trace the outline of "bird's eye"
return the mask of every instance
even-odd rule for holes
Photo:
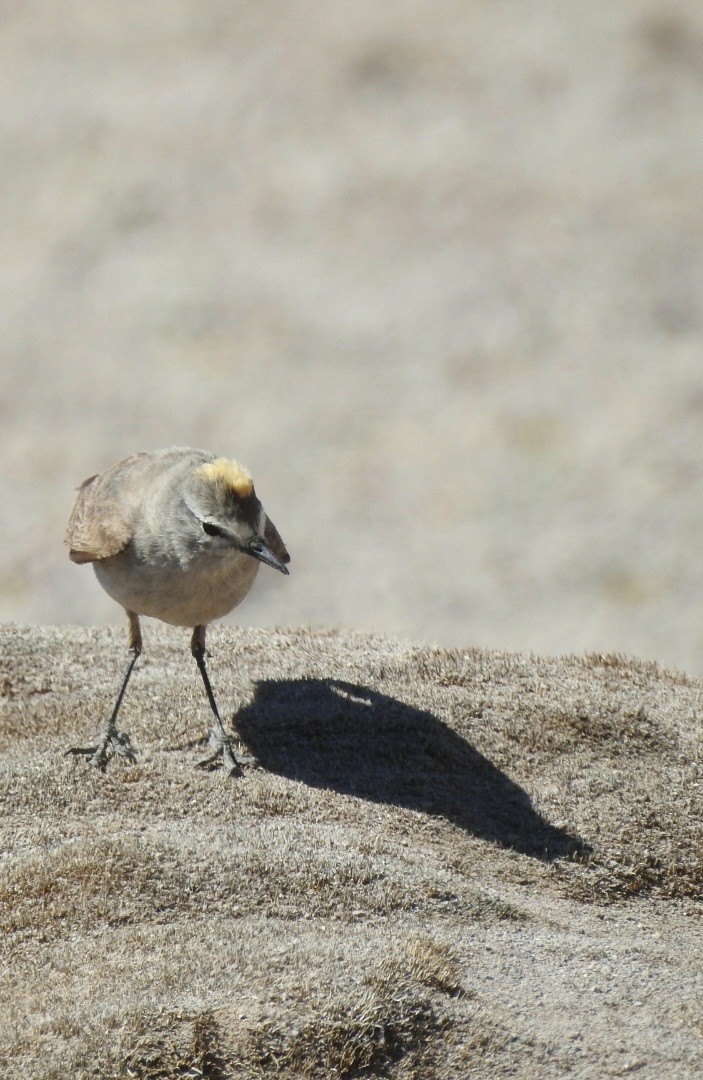
[[[203,522],[202,526],[205,533],[210,536],[223,536],[223,533],[221,529],[215,525],[209,522]]]

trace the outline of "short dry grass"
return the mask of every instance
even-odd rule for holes
[[[4,1077],[283,1078],[520,1076],[697,1076],[703,1068],[701,987],[697,972],[703,892],[701,686],[681,674],[620,656],[548,659],[466,650],[419,649],[368,637],[306,631],[213,630],[211,670],[217,694],[250,764],[238,780],[197,770],[195,740],[208,724],[207,707],[184,634],[147,625],[145,649],[120,717],[140,754],[136,766],[113,761],[104,776],[62,751],[90,739],[109,710],[125,656],[122,636],[111,631],[3,628],[0,676],[0,1070]]]

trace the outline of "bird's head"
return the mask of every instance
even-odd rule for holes
[[[198,545],[215,553],[234,549],[274,568],[285,574],[289,573],[286,564],[291,560],[288,552],[274,525],[267,516],[255,492],[251,475],[242,465],[229,459],[219,458],[196,467],[185,501],[199,531]]]

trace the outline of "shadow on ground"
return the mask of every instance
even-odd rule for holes
[[[440,816],[480,838],[547,862],[589,852],[585,842],[548,822],[535,810],[527,793],[472,746],[429,712],[420,710],[368,688],[335,680],[304,680],[260,680],[253,701],[233,718],[236,729],[263,768],[318,788],[329,788],[341,793]]]

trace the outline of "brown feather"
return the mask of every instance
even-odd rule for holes
[[[132,537],[131,524],[117,508],[117,501],[112,493],[115,489],[115,474],[133,459],[128,459],[106,472],[89,477],[80,487],[67,527],[65,542],[69,548],[69,558],[76,563],[84,563],[111,557],[124,549]]]

